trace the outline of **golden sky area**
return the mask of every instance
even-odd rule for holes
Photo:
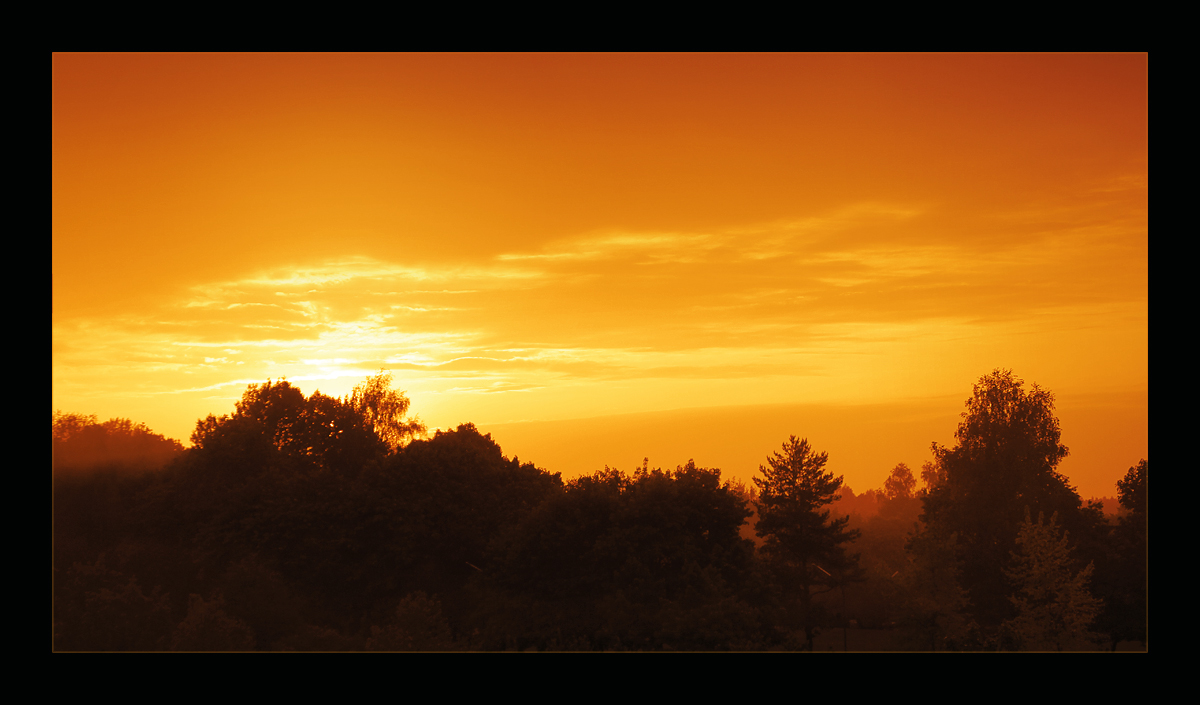
[[[229,412],[248,384],[285,377],[303,390],[341,396],[367,375],[386,367],[432,429],[473,421],[507,451],[568,477],[610,466],[701,464],[746,479],[789,434],[808,437],[857,491],[879,487],[897,461],[919,469],[933,441],[948,443],[977,378],[1000,366],[1055,392],[1069,457],[1060,468],[1085,496],[1115,495],[1115,481],[1148,452],[1148,68],[1145,54],[948,55],[53,55],[53,408],[134,419],[186,442],[198,417]]]

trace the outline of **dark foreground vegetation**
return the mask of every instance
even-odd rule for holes
[[[826,466],[828,457],[794,436],[768,458],[752,488],[721,481],[720,471],[688,465],[674,469],[603,470],[571,481],[503,454],[499,445],[469,424],[428,437],[386,375],[371,378],[346,399],[303,395],[286,381],[250,386],[232,415],[199,421],[188,450],[140,425],[56,413],[53,426],[53,648],[57,650],[810,650],[817,648],[948,650],[1098,650],[1146,640],[1146,460],[1131,468],[1118,488],[1123,514],[1110,522],[1095,503],[1085,504],[1054,468],[1064,455],[1050,394],[999,370],[978,382],[952,448],[938,447],[918,479],[901,463],[882,489],[855,496]]]

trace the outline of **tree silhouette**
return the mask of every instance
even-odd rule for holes
[[[1145,521],[1147,513],[1147,499],[1148,465],[1147,460],[1143,459],[1135,466],[1130,468],[1124,478],[1117,483],[1119,503],[1132,514],[1137,515],[1141,521]]]
[[[1111,648],[1115,649],[1119,641],[1134,640],[1146,643],[1148,626],[1147,611],[1148,545],[1148,501],[1147,497],[1148,463],[1144,458],[1137,465],[1130,468],[1124,478],[1117,483],[1120,505],[1129,512],[1121,517],[1107,541],[1108,553],[1103,556],[1098,572],[1097,582],[1101,584],[1105,607],[1100,619],[1101,629],[1109,634]]]
[[[806,440],[791,436],[779,451],[768,458],[768,466],[759,466],[763,477],[753,479],[760,492],[757,533],[766,540],[764,549],[786,592],[798,595],[798,622],[804,633],[807,649],[811,651],[817,626],[813,606],[813,596],[828,591],[854,572],[859,557],[846,555],[843,545],[857,538],[860,532],[847,529],[849,517],[830,520],[830,511],[821,509],[835,500],[844,479],[824,470],[828,457],[827,453],[815,453]]]
[[[228,466],[247,466],[246,471],[252,474],[285,458],[306,460],[320,467],[342,473],[358,471],[367,461],[395,450],[424,433],[424,426],[417,420],[405,419],[410,403],[403,393],[390,389],[392,376],[381,372],[360,384],[344,399],[326,396],[317,391],[306,399],[300,390],[284,380],[249,386],[236,406],[235,413],[218,418],[211,415],[198,423],[191,439],[195,448],[230,456]]]
[[[1060,426],[1054,414],[1053,395],[1035,384],[1027,391],[1010,370],[998,370],[978,380],[956,433],[957,443],[952,449],[933,444],[935,462],[926,479],[935,483],[925,493],[923,519],[944,535],[956,534],[963,561],[962,582],[969,593],[976,618],[983,627],[993,628],[1014,615],[1008,585],[1003,575],[1026,511],[1056,513],[1066,526],[1083,534],[1086,520],[1078,494],[1054,468],[1069,452],[1060,442]]]
[[[889,478],[885,481],[884,490],[888,499],[905,498],[913,497],[916,481],[911,471],[905,463],[899,463],[891,472]]]
[[[943,486],[946,482],[946,478],[944,469],[939,462],[933,462],[927,461],[922,465],[921,474],[921,480],[924,485],[920,492],[922,496],[926,495],[931,492],[936,488]]]
[[[398,392],[391,389],[392,375],[382,370],[378,374],[357,385],[347,399],[348,405],[356,411],[385,443],[394,451],[407,442],[424,434],[427,428],[417,417],[406,419],[410,403],[404,392]]]

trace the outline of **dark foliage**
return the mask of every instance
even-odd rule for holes
[[[768,466],[760,466],[761,477],[754,478],[759,491],[759,521],[755,531],[766,540],[764,551],[786,594],[795,597],[786,601],[791,625],[803,631],[805,647],[811,651],[819,619],[812,597],[862,579],[857,555],[848,555],[844,545],[858,538],[860,531],[848,528],[849,517],[833,518],[826,506],[837,500],[843,478],[825,470],[828,454],[815,452],[806,440],[792,436],[783,445],[782,452],[777,452],[768,458]]]
[[[535,648],[728,650],[763,645],[762,618],[754,606],[757,584],[752,544],[738,534],[749,511],[740,496],[720,481],[719,471],[699,468],[690,462],[674,471],[639,469],[632,476],[610,469],[569,482],[564,492],[545,502],[504,539],[505,557],[482,581],[498,607],[490,622],[487,636],[491,647]]]
[[[1115,525],[1105,522],[1099,505],[1084,505],[1054,467],[1064,455],[1049,394],[998,371],[977,384],[954,448],[935,448],[935,461],[922,468],[923,491],[905,464],[897,465],[883,488],[856,495],[825,467],[829,458],[793,436],[762,468],[754,489],[721,481],[720,471],[688,465],[666,471],[643,466],[630,474],[608,469],[564,483],[560,476],[504,455],[496,442],[469,423],[428,436],[386,374],[370,378],[345,399],[302,393],[285,381],[251,385],[230,415],[199,420],[189,450],[128,421],[55,414],[53,428],[53,637],[55,650],[335,651],[812,649],[820,630],[841,626],[837,648],[846,648],[851,624],[898,637],[869,643],[938,650],[1046,645],[1074,649],[1098,631],[1117,642],[1146,639],[1146,462],[1133,467],[1118,487],[1125,513]],[[1065,586],[1078,609],[1062,611],[1062,629],[1041,632],[1044,584]],[[1047,539],[1017,541],[1027,508],[1057,518]],[[1042,555],[1054,558],[1052,571],[1037,568]]]
[[[940,481],[932,474],[935,483],[925,496],[923,520],[944,535],[956,534],[962,560],[962,581],[969,594],[975,619],[984,627],[994,627],[1015,616],[1009,584],[1004,575],[1026,512],[1058,515],[1063,526],[1076,536],[1087,532],[1099,517],[1086,514],[1079,496],[1055,468],[1069,451],[1060,442],[1059,421],[1054,417],[1053,395],[1035,384],[1029,389],[1009,371],[997,370],[979,380],[956,433],[957,444],[951,448],[933,445]]]
[[[1144,459],[1130,469],[1118,485],[1119,496],[1122,507],[1127,510],[1100,546],[1091,548],[1089,555],[1094,555],[1097,566],[1095,581],[1097,594],[1103,598],[1105,604],[1098,620],[1097,629],[1108,636],[1110,648],[1115,649],[1118,643],[1124,641],[1137,641],[1146,646],[1148,618],[1148,503],[1147,498],[1148,464]]]

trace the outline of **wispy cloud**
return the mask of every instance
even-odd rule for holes
[[[1122,252],[1134,263],[1145,246],[1101,218],[1062,217],[1033,206],[1007,215],[1007,241],[988,233],[977,238],[938,234],[937,213],[923,208],[865,203],[817,216],[712,232],[613,232],[562,239],[529,251],[505,253],[484,261],[413,265],[356,257],[263,272],[195,287],[150,314],[54,323],[55,384],[131,394],[226,392],[269,377],[314,381],[335,392],[383,366],[395,370],[410,387],[438,395],[550,394],[552,390],[650,380],[736,384],[745,390],[770,390],[767,379],[871,378],[896,360],[955,355],[956,346],[1018,321],[1041,332],[1063,327],[1063,316],[1086,317],[1085,311],[1145,296],[1135,272],[1123,271]]]

